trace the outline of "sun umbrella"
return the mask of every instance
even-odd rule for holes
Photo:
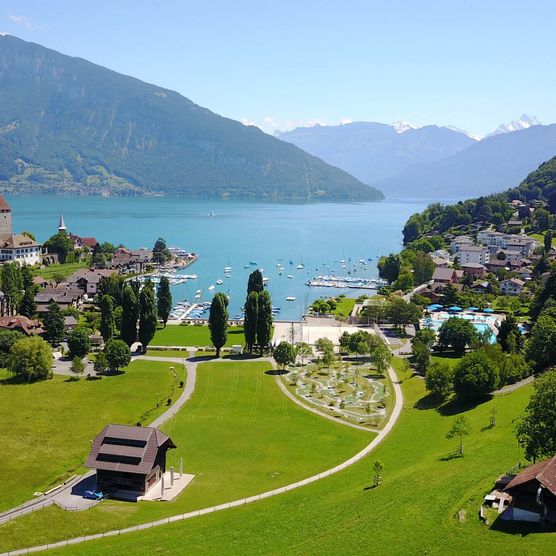
[[[457,312],[462,311],[462,308],[457,306],[453,306],[448,309],[450,311]]]
[[[492,313],[495,311],[492,308],[488,307],[484,309],[483,312],[488,313]]]

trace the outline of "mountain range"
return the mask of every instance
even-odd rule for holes
[[[534,118],[524,115],[517,120],[501,125],[492,133],[480,140],[457,128],[433,126],[417,127],[402,121],[390,125],[371,122],[358,122],[336,126],[315,126],[311,128],[300,128],[277,134],[280,139],[291,142],[318,157],[349,172],[362,181],[372,185],[389,195],[401,195],[431,199],[455,199],[501,191],[518,183],[540,164],[556,154],[556,125],[543,126]]]
[[[373,200],[384,198],[382,194],[340,169],[332,166],[294,146],[264,133],[258,129],[218,115],[175,92],[112,71],[79,58],[74,58],[12,36],[0,35],[0,187],[11,192],[47,191],[55,192],[119,194],[174,194],[201,197],[246,197],[280,199],[332,199]]]

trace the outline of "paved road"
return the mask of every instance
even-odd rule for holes
[[[35,552],[43,551],[53,548],[59,548],[91,540],[100,539],[107,536],[119,535],[160,526],[171,522],[180,521],[223,510],[251,503],[296,489],[322,479],[338,472],[356,463],[369,454],[390,432],[399,418],[403,405],[403,397],[401,389],[393,368],[391,366],[388,371],[396,397],[394,407],[388,421],[385,426],[371,442],[359,452],[344,462],[328,470],[295,483],[257,495],[187,513],[176,515],[153,522],[146,523],[124,529],[84,536],[49,544],[37,546],[31,548],[21,549],[5,553],[0,556],[13,556]]]
[[[493,392],[494,396],[504,395],[513,392],[519,388],[531,383],[535,380],[535,376],[532,375],[516,383],[507,385]]]

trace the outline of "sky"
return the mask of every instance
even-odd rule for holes
[[[552,0],[422,0],[319,0],[236,0],[230,1],[190,0],[0,0],[0,31],[19,37],[176,91],[219,114],[254,125],[270,132],[318,123],[332,125],[354,121],[374,121],[389,123],[402,119],[417,125],[453,125],[482,136],[497,127],[526,113],[545,123],[556,123],[556,38],[556,2]]]

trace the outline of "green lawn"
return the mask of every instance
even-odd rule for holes
[[[455,367],[459,362],[462,358],[460,356],[456,356],[453,352],[448,352],[446,353],[437,354],[431,356],[431,361],[441,363],[447,364],[451,368]]]
[[[543,245],[545,233],[531,233],[527,235],[529,237],[536,240],[540,242],[541,246]],[[556,237],[552,237],[552,245],[555,246],[556,244]]]
[[[349,317],[353,308],[355,304],[355,298],[343,297],[345,298],[337,298],[337,305],[333,315],[337,316],[342,313],[345,317]]]
[[[197,386],[191,399],[175,418],[163,427],[179,448],[168,453],[168,465],[177,464],[182,455],[185,471],[195,475],[195,479],[174,502],[142,502],[137,504],[109,501],[84,512],[67,512],[51,506],[0,527],[0,551],[130,525],[211,505],[258,493],[302,479],[344,461],[372,440],[373,434],[331,422],[308,412],[294,403],[281,392],[273,376],[266,374],[270,364],[263,362],[206,363],[198,366]]]
[[[465,440],[465,457],[456,459],[446,459],[456,447],[456,441],[444,439],[459,408],[421,409],[419,402],[425,395],[423,379],[415,377],[403,383],[405,397],[403,414],[392,433],[372,455],[341,473],[303,488],[254,504],[160,527],[155,529],[73,546],[53,553],[79,555],[108,554],[114,555],[229,554],[367,554],[378,553],[401,554],[510,554],[545,555],[555,552],[556,533],[513,534],[485,526],[478,518],[479,502],[500,473],[505,472],[522,457],[514,437],[514,419],[522,413],[532,390],[529,386],[466,411],[472,427],[471,435]],[[383,486],[372,489],[372,463],[378,458],[384,463]],[[497,408],[497,426],[487,428],[492,407]],[[456,514],[465,509],[465,520],[461,523]]]
[[[65,277],[69,276],[79,269],[86,268],[86,263],[82,262],[76,262],[78,263],[55,264],[51,265],[47,267],[37,269],[33,269],[33,276],[40,276],[48,280],[52,278],[55,274],[59,274]]]
[[[162,410],[156,408],[156,392],[162,398],[177,398],[178,390],[166,363],[134,361],[123,374],[90,381],[85,379],[73,382],[64,376],[54,375],[53,379],[31,384],[15,384],[5,370],[0,371],[0,419],[3,429],[0,439],[0,476],[4,478],[0,483],[0,512],[32,498],[34,491],[43,491],[58,484],[73,473],[83,471],[82,464],[88,452],[91,439],[109,422],[132,424],[140,421],[146,424],[153,420]],[[184,372],[180,370],[180,379],[184,379]]]
[[[159,328],[150,344],[157,346],[211,346],[210,333],[208,326],[201,326],[189,325],[185,326],[175,325],[167,325],[166,328]],[[226,346],[244,343],[243,327],[234,326],[228,328],[228,338]]]

